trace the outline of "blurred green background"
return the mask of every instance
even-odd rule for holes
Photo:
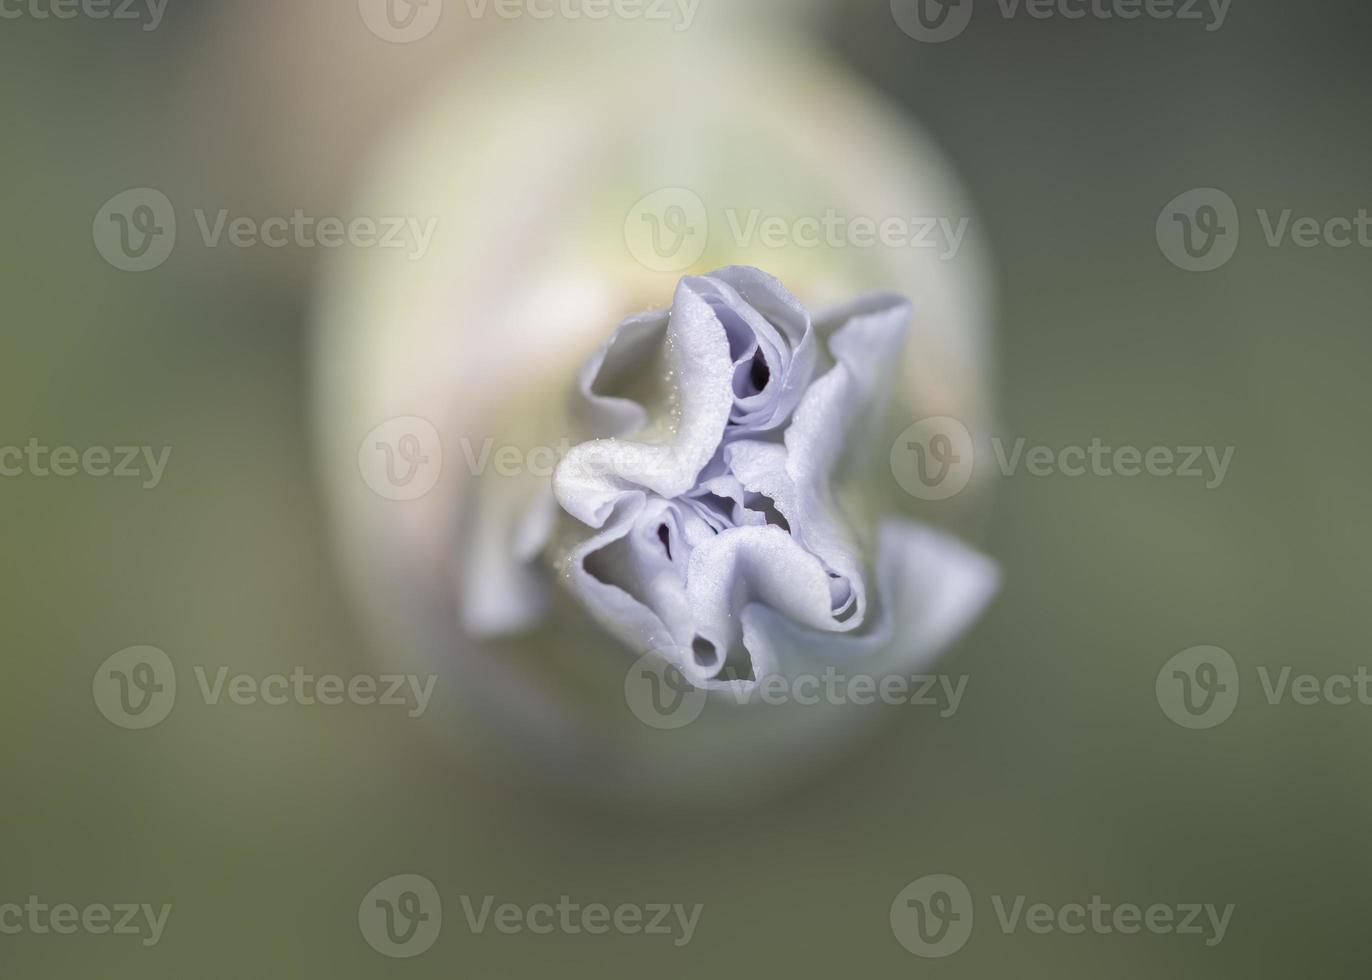
[[[1004,478],[983,547],[1004,565],[1004,592],[943,667],[973,679],[955,718],[900,712],[863,754],[758,811],[662,823],[598,812],[458,768],[401,714],[362,707],[217,709],[189,701],[149,733],[114,728],[92,705],[91,675],[116,649],[152,643],[182,662],[253,673],[374,671],[325,533],[308,423],[310,250],[187,250],[148,276],[118,273],[91,246],[91,220],[109,196],[132,186],[257,216],[340,204],[367,143],[420,82],[482,39],[391,48],[364,37],[352,5],[172,2],[158,31],[94,20],[0,20],[0,268],[4,268],[0,445],[173,445],[172,465],[154,493],[119,480],[0,478],[8,675],[3,694],[0,901],[172,903],[166,934],[154,949],[119,936],[0,935],[0,976],[136,978],[766,975],[1228,977],[1366,974],[1372,706],[1267,704],[1253,675],[1257,666],[1346,674],[1369,662],[1366,414],[1372,257],[1365,248],[1266,248],[1253,216],[1258,207],[1325,218],[1370,208],[1367,45],[1372,13],[1364,4],[1235,3],[1220,31],[1178,21],[1003,18],[984,0],[965,35],[942,45],[919,44],[896,28],[886,2],[838,4],[816,20],[825,45],[931,129],[956,162],[978,205],[999,266],[997,394],[1002,433],[1041,444],[1236,445],[1234,464],[1219,490],[1184,479]],[[658,937],[466,934],[456,894],[534,901],[705,903],[697,936],[681,949]],[[1236,904],[1222,944],[1176,935],[1002,935],[986,900],[991,893],[1048,901]],[[357,903],[375,882],[404,871],[427,875],[446,897],[444,938],[422,958],[389,961],[369,949],[357,927]],[[1159,209],[1183,190],[1209,185],[1233,195],[1245,223],[1238,253],[1222,270],[1192,275],[1167,263],[1153,235]],[[893,939],[887,910],[905,884],[932,871],[958,875],[978,898],[973,941],[947,960],[916,959]],[[1158,709],[1153,682],[1168,657],[1197,643],[1224,646],[1239,664],[1243,696],[1231,720],[1206,732],[1177,727]]]

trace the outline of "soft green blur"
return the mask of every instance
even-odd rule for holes
[[[184,205],[258,216],[339,207],[367,145],[424,79],[482,39],[476,35],[391,48],[364,36],[352,4],[172,3],[157,32],[108,21],[0,20],[0,265],[4,270],[0,445],[172,445],[167,476],[154,491],[116,479],[0,478],[0,524],[11,670],[3,698],[0,902],[172,903],[166,934],[154,949],[123,936],[0,934],[0,975],[6,978],[608,976],[1112,976],[1339,976],[1364,967],[1371,706],[1267,704],[1254,672],[1261,665],[1327,676],[1369,665],[1366,394],[1372,280],[1366,248],[1265,248],[1255,209],[1328,217],[1368,209],[1366,7],[1237,3],[1220,31],[1180,22],[1005,19],[985,0],[966,35],[937,47],[897,31],[884,0],[846,4],[821,27],[834,50],[941,138],[974,194],[999,268],[998,389],[1002,435],[1038,443],[1238,447],[1221,488],[1183,479],[1002,478],[981,545],[1004,565],[1004,592],[942,668],[972,678],[960,712],[897,711],[866,751],[765,808],[710,820],[628,821],[459,768],[396,708],[209,706],[192,694],[194,664],[244,673],[377,671],[334,566],[306,423],[312,251],[182,247],[163,268],[136,276],[111,269],[91,245],[91,219],[125,187],[156,186]],[[696,937],[681,949],[660,936],[468,935],[457,895],[520,901],[705,903]],[[1196,936],[1001,933],[991,894],[1049,901],[1236,904],[1228,935],[1212,949]],[[1184,189],[1223,187],[1244,215],[1242,246],[1223,270],[1189,275],[1166,262],[1153,237],[1158,210]],[[166,722],[146,732],[119,730],[95,710],[91,675],[115,651],[145,643],[169,652],[186,693]],[[403,871],[427,875],[445,896],[443,938],[418,960],[382,959],[358,932],[358,902],[376,882]],[[893,939],[888,908],[906,883],[934,871],[960,876],[978,898],[972,942],[948,960],[918,960]],[[1196,644],[1218,644],[1239,661],[1243,696],[1231,720],[1206,732],[1174,726],[1155,702],[1154,679],[1169,657]],[[578,68],[573,46],[548,80]]]

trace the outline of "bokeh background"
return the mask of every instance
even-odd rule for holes
[[[115,192],[150,185],[198,206],[253,215],[338,212],[371,147],[435,77],[503,32],[559,28],[488,20],[405,47],[377,43],[348,2],[171,2],[157,31],[89,18],[0,20],[1,445],[173,445],[167,478],[151,493],[126,480],[0,479],[8,672],[1,697],[0,901],[172,903],[167,932],[154,949],[114,936],[0,935],[0,976],[53,977],[693,976],[754,971],[780,976],[1356,976],[1366,972],[1372,706],[1267,704],[1253,674],[1258,665],[1328,676],[1368,665],[1367,373],[1372,279],[1367,248],[1266,248],[1253,215],[1258,208],[1330,218],[1370,207],[1366,6],[1235,1],[1221,30],[1173,20],[1006,19],[984,0],[963,36],[935,46],[902,34],[884,1],[778,8],[788,30],[804,30],[938,137],[972,192],[997,262],[996,387],[1001,433],[1036,443],[1237,446],[1221,488],[1181,479],[1003,478],[981,545],[1004,566],[1004,591],[943,667],[973,680],[954,718],[899,711],[864,750],[767,806],[701,819],[649,819],[582,807],[458,765],[400,713],[364,708],[213,708],[187,700],[160,727],[141,733],[112,727],[92,705],[92,673],[116,649],[152,643],[183,662],[253,673],[375,671],[325,521],[310,425],[310,304],[319,250],[182,249],[161,270],[134,276],[110,268],[91,244],[92,218]],[[456,894],[536,901],[705,903],[700,930],[682,949],[658,937],[466,934]],[[1002,935],[990,911],[991,893],[1054,902],[1235,903],[1233,922],[1218,947],[1179,935]],[[373,883],[404,871],[427,875],[446,896],[444,938],[425,956],[401,962],[374,954],[357,929],[357,904]],[[887,910],[905,884],[931,871],[958,875],[979,899],[973,941],[947,960],[916,959],[893,938]],[[1159,209],[1183,190],[1212,185],[1237,200],[1245,233],[1233,261],[1212,273],[1185,273],[1166,261],[1153,234]],[[1154,699],[1154,678],[1171,655],[1198,644],[1219,644],[1239,662],[1244,694],[1232,719],[1206,732],[1173,725]],[[549,87],[579,70],[575,44],[546,68]]]

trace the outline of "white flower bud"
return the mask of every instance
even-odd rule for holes
[[[864,728],[872,709],[839,703],[765,710],[712,695],[700,718],[668,734],[648,730],[626,708],[626,677],[644,642],[661,645],[701,682],[718,677],[733,647],[749,648],[754,674],[824,665],[834,637],[842,634],[867,673],[915,670],[955,636],[991,594],[994,569],[944,534],[865,517],[866,537],[845,542],[824,501],[785,475],[769,445],[804,426],[804,400],[843,356],[811,337],[803,309],[822,309],[874,290],[909,296],[912,308],[850,309],[848,319],[910,319],[910,342],[885,350],[899,427],[925,415],[954,415],[975,431],[987,420],[989,277],[974,232],[953,251],[858,240],[857,225],[938,220],[976,229],[973,215],[940,154],[917,130],[808,49],[701,31],[623,45],[611,30],[579,52],[577,75],[550,80],[555,41],[527,38],[462,71],[385,147],[359,198],[357,212],[438,220],[438,232],[423,258],[374,252],[337,255],[319,288],[317,423],[343,563],[381,654],[440,675],[440,687],[464,703],[445,740],[472,719],[503,732],[498,744],[579,790],[648,802],[713,802],[780,783]],[[572,398],[579,368],[625,316],[670,304],[679,277],[730,265],[761,267],[794,291],[740,333],[740,358],[723,354],[713,403],[669,372],[624,380],[667,390],[664,444],[681,453],[681,413],[704,412],[749,435],[716,461],[719,438],[686,461],[668,452],[651,468],[640,451],[607,458],[579,445],[588,419]],[[698,494],[686,509],[709,525],[703,494],[734,501],[718,521],[789,550],[777,560],[815,571],[770,581],[751,626],[720,577],[711,593],[665,590],[647,603],[667,632],[613,636],[594,625],[576,585],[575,536],[551,499],[550,466],[532,464],[538,449],[560,458],[559,480],[602,487],[627,465],[657,500],[634,527],[656,535],[675,499]],[[357,475],[363,436],[392,419],[421,419],[436,431],[439,453],[411,453],[409,466],[442,464],[419,499],[390,499]],[[810,433],[814,472],[828,474],[828,435]],[[700,295],[702,311],[739,311],[732,297]],[[760,559],[710,547],[719,569]],[[705,635],[683,626],[697,612],[713,624]],[[766,497],[790,528],[781,532],[757,495]],[[812,599],[835,629],[817,631]],[[595,507],[571,492],[562,507]],[[859,506],[886,510],[877,492]],[[472,756],[496,755],[489,737]],[[633,408],[600,405],[611,419]]]

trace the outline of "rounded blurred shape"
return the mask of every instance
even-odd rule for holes
[[[678,37],[603,24],[578,38],[575,72],[554,76],[567,42],[548,34],[485,49],[438,90],[381,150],[349,213],[437,224],[429,249],[352,249],[331,255],[318,288],[315,408],[321,471],[342,567],[371,643],[390,668],[439,675],[437,694],[425,718],[446,745],[502,770],[536,771],[575,793],[654,808],[692,809],[745,802],[840,754],[872,707],[791,704],[760,711],[712,696],[686,724],[644,724],[644,704],[669,709],[689,694],[630,674],[641,653],[615,646],[558,587],[541,628],[506,634],[498,608],[534,587],[522,573],[485,575],[473,588],[491,604],[458,596],[463,569],[516,550],[550,514],[528,509],[549,483],[535,451],[559,447],[568,435],[573,378],[589,354],[631,313],[669,306],[678,277],[734,264],[754,265],[776,276],[814,311],[870,290],[894,290],[913,299],[916,313],[886,440],[917,419],[948,414],[978,432],[989,417],[987,327],[993,293],[978,222],[941,151],[915,127],[803,43],[701,27]],[[958,248],[882,245],[883,221],[915,227],[966,227]],[[441,467],[420,439],[377,440],[396,418],[440,434]],[[882,505],[919,511],[891,477],[881,448]],[[968,490],[934,517],[955,526],[975,509]],[[421,495],[404,490],[406,477],[437,481]],[[658,699],[634,704],[634,689]],[[857,231],[878,228],[876,245]]]

